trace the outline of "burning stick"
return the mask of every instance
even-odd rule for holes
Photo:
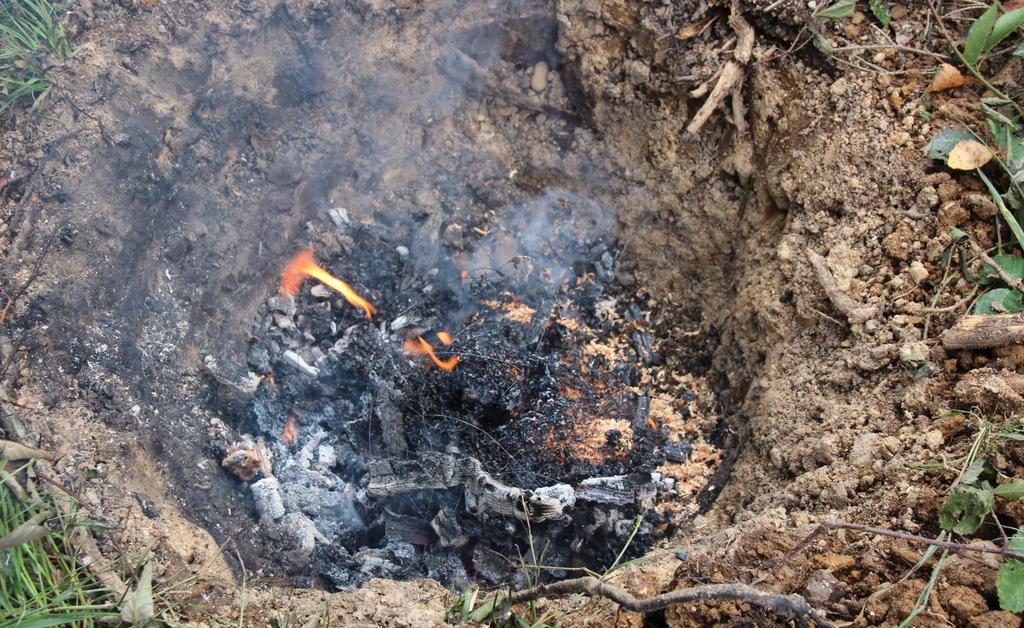
[[[432,346],[419,335],[414,341],[412,338],[407,339],[403,346],[404,352],[408,355],[420,355],[429,356],[435,365],[445,371],[451,372],[456,366],[459,360],[457,356],[452,356],[446,360],[442,360],[437,357]],[[451,344],[451,336],[445,332],[440,332],[436,335],[446,346]]]
[[[348,284],[332,275],[315,262],[312,249],[304,249],[294,256],[282,272],[280,283],[280,290],[282,294],[292,296],[297,294],[302,281],[307,277],[311,277],[339,293],[351,304],[363,310],[367,319],[371,319],[372,315],[375,311],[373,306],[354,291]]]

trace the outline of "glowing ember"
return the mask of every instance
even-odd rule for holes
[[[293,410],[288,416],[282,431],[281,440],[286,444],[293,442],[300,432],[300,427],[298,421],[298,416]]]
[[[286,295],[296,295],[303,280],[307,277],[313,278],[339,293],[351,304],[363,310],[366,318],[370,319],[375,311],[373,306],[354,291],[348,284],[332,275],[315,262],[312,249],[304,249],[293,257],[283,271],[280,280],[280,291]]]
[[[436,337],[446,346],[450,346],[452,344],[452,340],[451,336],[448,332],[441,331],[436,333]]]
[[[406,340],[403,347],[404,352],[408,355],[419,355],[428,356],[433,362],[438,367],[445,371],[453,371],[459,361],[457,356],[452,356],[446,360],[442,360],[437,357],[432,346],[420,336],[414,340],[410,338]],[[438,332],[438,337],[444,342],[446,337],[448,341],[444,344],[450,344],[451,338],[446,332]]]

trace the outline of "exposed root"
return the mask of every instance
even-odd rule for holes
[[[727,62],[718,75],[718,79],[708,98],[692,118],[686,129],[688,134],[698,134],[713,113],[729,94],[733,94],[733,99],[739,98],[740,90],[745,74],[745,68],[752,54],[755,33],[752,26],[742,17],[737,4],[733,2],[729,19],[729,23],[737,35],[737,42],[733,55],[733,59]],[[702,95],[706,90],[706,84],[693,93]]]
[[[878,313],[878,308],[873,306],[867,306],[857,302],[840,290],[823,257],[812,250],[808,249],[807,255],[818,280],[835,309],[845,316],[850,323],[857,324],[862,323],[875,317]]]
[[[637,598],[623,588],[607,583],[596,577],[588,576],[538,586],[511,594],[505,601],[510,604],[524,603],[542,598],[554,598],[577,594],[606,598],[631,611],[641,613],[650,613],[683,603],[717,601],[733,601],[747,603],[767,610],[793,621],[800,626],[810,626],[829,627],[834,626],[815,611],[804,598],[796,594],[786,595],[761,592],[744,584],[718,584],[681,589],[646,598]]]

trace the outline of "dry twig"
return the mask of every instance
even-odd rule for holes
[[[732,601],[746,603],[759,607],[791,620],[799,626],[829,627],[834,626],[815,611],[803,597],[795,594],[787,595],[762,592],[744,584],[716,584],[681,589],[646,598],[637,598],[623,588],[608,583],[596,577],[588,576],[538,586],[512,593],[503,602],[510,604],[519,604],[543,598],[555,598],[578,594],[606,598],[631,611],[639,613],[650,613],[684,603],[718,601]]]

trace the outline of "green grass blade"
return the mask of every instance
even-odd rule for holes
[[[963,57],[968,64],[975,66],[991,35],[998,16],[998,2],[994,2],[972,25],[969,30],[963,46]]]

